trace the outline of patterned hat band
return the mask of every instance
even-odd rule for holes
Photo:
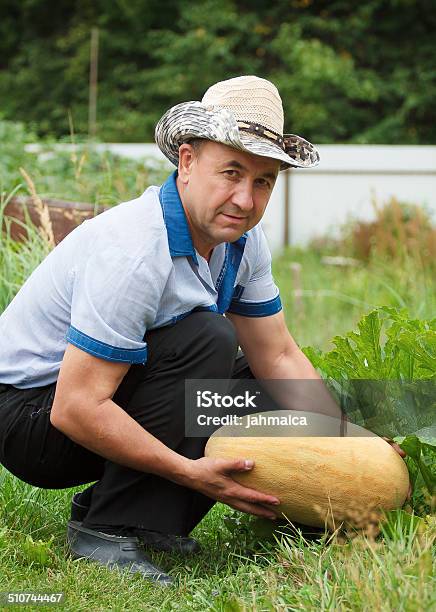
[[[292,134],[283,134],[283,110],[281,98],[275,86],[269,81],[253,76],[241,76],[217,83],[209,88],[201,101],[191,101],[178,104],[166,111],[157,124],[155,131],[155,140],[164,155],[177,167],[179,159],[179,147],[193,139],[204,139],[223,144],[248,153],[280,161],[280,169],[284,170],[290,167],[301,168],[310,168],[319,164],[319,155],[315,146],[300,136]]]
[[[273,131],[258,123],[254,123],[246,121],[237,120],[237,124],[240,131],[248,132],[266,139],[281,147],[285,151],[284,136]]]

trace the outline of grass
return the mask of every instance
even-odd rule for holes
[[[314,251],[302,249],[290,249],[274,261],[273,270],[276,282],[279,287],[289,330],[300,346],[313,346],[325,350],[332,348],[330,340],[336,335],[340,335],[354,328],[362,315],[379,306],[393,306],[407,309],[412,318],[433,318],[436,310],[436,275],[434,267],[424,266],[418,259],[407,257],[398,262],[374,258],[367,264],[362,263],[356,266],[335,266],[323,264],[321,255]],[[299,279],[295,280],[295,263],[300,266]]]
[[[249,537],[246,530],[229,530],[224,519],[230,511],[218,503],[194,532],[204,550],[197,557],[185,558],[175,556],[153,555],[154,561],[176,577],[176,586],[168,590],[157,587],[137,576],[114,573],[87,562],[71,560],[65,553],[65,528],[72,491],[44,491],[25,485],[3,471],[1,493],[0,561],[1,591],[23,590],[65,592],[64,610],[210,610],[228,612],[248,610],[381,610],[409,611],[430,610],[436,602],[434,578],[436,567],[432,554],[436,536],[435,526],[429,525],[421,532],[399,528],[395,536],[379,541],[360,536],[348,541],[332,537],[311,541],[298,531],[285,535],[277,534],[277,540],[264,542]],[[35,541],[42,540],[48,552],[45,559],[39,560],[34,547],[27,545],[29,535]]]
[[[39,143],[40,149],[38,153],[29,153],[25,146],[36,141],[35,136],[27,132],[22,124],[0,120],[0,141],[2,145],[0,157],[0,194],[8,194],[24,183],[20,168],[26,171],[34,183],[39,196],[43,198],[50,198],[89,203],[95,205],[110,206],[130,199],[141,193],[151,184],[160,184],[168,172],[168,165],[151,159],[134,160],[114,155],[108,151],[100,152],[90,143],[77,142],[73,130],[67,143],[71,147],[67,150],[54,150],[53,142]]]
[[[0,228],[4,226],[5,231],[0,232],[0,312],[3,311],[33,271],[50,251],[50,245],[44,234],[36,229],[34,225],[28,221],[25,225],[28,233],[28,240],[23,243],[16,242],[10,238],[10,228],[11,222],[10,218],[4,216],[4,211],[10,198],[19,191],[18,187],[7,196],[0,197]]]

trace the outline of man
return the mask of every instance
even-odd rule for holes
[[[291,337],[285,324],[278,290],[271,274],[271,258],[260,224],[279,171],[289,167],[311,167],[319,162],[315,148],[299,136],[283,136],[283,109],[278,91],[270,82],[250,75],[214,84],[200,102],[181,103],[166,112],[156,127],[156,142],[178,169],[165,183],[86,222],[65,238],[33,273],[0,318],[0,462],[20,479],[40,488],[63,488],[97,481],[73,499],[68,534],[71,553],[116,568],[128,568],[164,585],[172,580],[150,562],[141,545],[190,554],[199,546],[188,534],[217,500],[254,515],[274,518],[278,498],[238,485],[230,475],[253,468],[251,459],[215,460],[203,457],[205,438],[184,437],[184,380],[189,379],[233,379],[255,377],[261,379],[320,379],[317,373]],[[236,355],[239,344],[246,356]]]

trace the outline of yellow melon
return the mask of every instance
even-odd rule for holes
[[[316,415],[316,426],[302,432],[296,427],[280,427],[263,425],[256,431],[256,426],[243,428],[232,425],[223,426],[209,438],[204,455],[215,458],[242,458],[255,460],[254,468],[249,472],[232,474],[235,480],[246,486],[278,497],[282,503],[276,508],[290,520],[310,526],[322,527],[333,520],[337,523],[349,517],[352,512],[360,509],[363,513],[376,509],[390,510],[401,507],[406,499],[409,482],[408,471],[404,461],[386,441],[355,425],[348,425],[346,435],[340,438],[336,419]],[[313,414],[294,411],[275,411],[249,416],[252,422],[260,414],[265,416],[308,415],[313,420]],[[323,435],[312,435],[317,432]]]

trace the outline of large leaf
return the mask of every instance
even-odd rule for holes
[[[411,461],[413,461],[418,472],[420,474],[430,496],[436,495],[436,427],[430,428],[429,426],[423,434],[423,430],[417,435],[412,435],[396,439],[401,448],[406,452]],[[415,477],[415,484],[417,480]]]
[[[379,379],[401,380],[436,379],[436,320],[427,321],[410,318],[406,310],[400,310],[390,307],[381,307],[364,316],[358,324],[358,329],[333,338],[334,349],[324,354],[317,354],[314,365],[328,377],[338,380],[361,379]],[[313,349],[302,349],[309,357],[313,356]]]

